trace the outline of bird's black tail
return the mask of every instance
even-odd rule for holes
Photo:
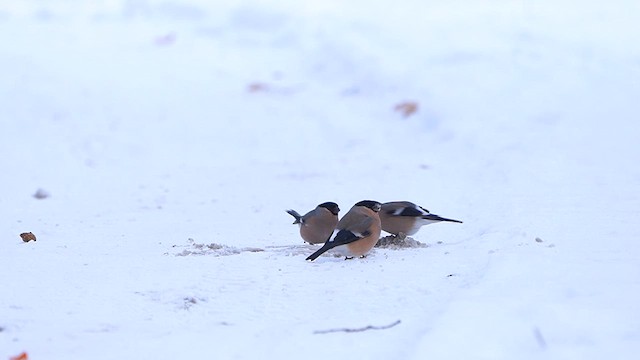
[[[305,259],[308,261],[313,261],[321,255],[331,248],[331,247],[323,245],[323,246]]]
[[[290,209],[285,211],[296,219],[295,220],[293,224],[298,224],[302,223],[302,216],[294,210]]]
[[[458,220],[452,219],[444,218],[434,214],[428,214],[422,216],[423,219],[432,221],[436,222],[437,221],[443,221],[452,222],[461,223],[463,222]]]

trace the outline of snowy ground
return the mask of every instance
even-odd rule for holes
[[[324,358],[415,359],[635,359],[640,349],[640,60],[640,5],[632,0],[601,8],[596,1],[349,1],[280,1],[132,0],[70,1],[0,1],[0,220],[0,285],[0,360],[26,352],[30,359]],[[303,244],[285,209],[308,211],[322,201],[337,201],[344,211],[361,199],[414,201],[440,215],[463,220],[464,224],[436,224],[413,236],[429,247],[399,250],[376,249],[368,258],[349,261],[325,256],[312,263],[303,261],[315,248]],[[404,102],[417,102],[419,110],[407,117],[393,108]],[[38,241],[23,243],[18,234],[31,231]],[[390,326],[357,332],[322,331]],[[43,199],[33,198],[39,188],[49,195]]]

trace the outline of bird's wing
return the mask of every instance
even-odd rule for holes
[[[338,246],[350,243],[359,239],[367,236],[371,234],[370,229],[374,219],[368,216],[362,216],[362,218],[349,224],[349,226],[339,230],[335,237],[329,241],[333,245],[332,247]]]
[[[415,207],[406,207],[401,210],[394,215],[401,216],[418,217],[423,215],[430,214],[429,213]]]

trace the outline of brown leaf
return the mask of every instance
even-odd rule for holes
[[[251,93],[263,92],[267,92],[270,90],[270,86],[268,84],[259,82],[252,82],[254,83],[250,83],[247,87],[247,91]]]
[[[35,241],[36,241],[36,239],[35,235],[31,232],[27,232],[25,233],[21,233],[20,236],[24,242]]]
[[[407,101],[397,104],[394,108],[395,111],[399,112],[406,118],[412,115],[417,112],[418,108],[418,103],[413,101]]]
[[[26,352],[22,352],[22,353],[16,356],[10,357],[10,360],[28,360],[28,354]]]

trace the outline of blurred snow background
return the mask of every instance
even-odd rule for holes
[[[0,0],[0,107],[1,235],[0,358],[27,352],[31,358],[175,358],[338,357],[440,359],[633,358],[640,348],[640,256],[638,215],[640,187],[640,106],[640,4],[629,0],[606,6],[594,1],[333,1],[152,1]],[[414,201],[437,214],[463,220],[463,225],[440,224],[425,228],[414,237],[430,245],[427,249],[375,250],[367,259],[350,262],[325,257],[310,265],[303,260],[314,249],[304,246],[284,209],[309,210],[324,201],[337,201],[344,212],[361,199]],[[350,333],[313,334],[319,330],[385,325],[401,320],[394,328]],[[406,117],[394,107],[404,103],[417,104],[417,111]],[[39,240],[23,244],[18,235],[31,230]],[[32,197],[39,188],[49,195],[42,200]],[[223,251],[208,248],[211,243],[224,245]]]

